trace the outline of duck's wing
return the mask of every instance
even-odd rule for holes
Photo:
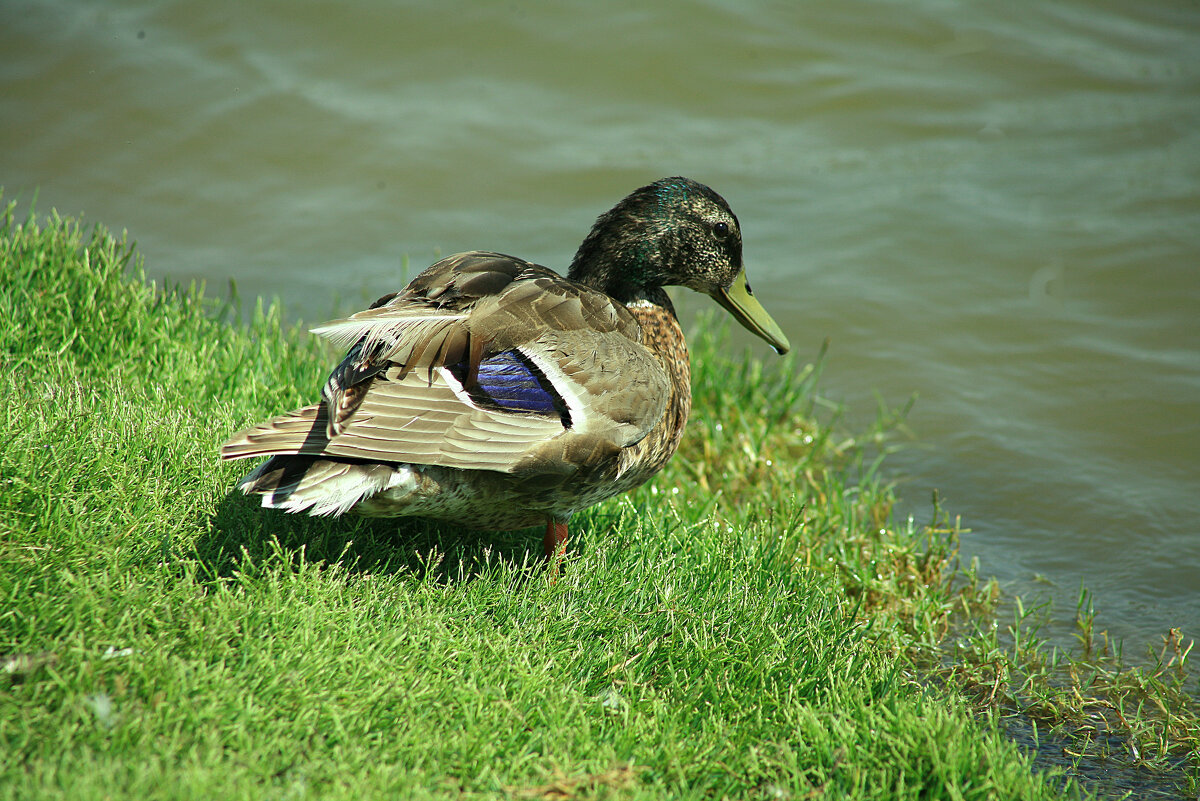
[[[656,357],[641,344],[641,329],[627,309],[610,298],[537,265],[500,254],[474,252],[445,258],[422,273],[403,292],[383,298],[369,309],[315,330],[351,350],[331,375],[322,392],[322,402],[240,432],[222,447],[223,459],[285,453],[511,472],[567,472],[598,462],[643,439],[663,415],[670,383]]]

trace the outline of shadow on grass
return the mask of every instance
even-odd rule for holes
[[[223,498],[194,545],[193,556],[212,579],[227,578],[248,565],[262,565],[283,558],[317,564],[337,564],[353,574],[393,574],[407,572],[419,579],[431,578],[438,581],[467,581],[501,562],[541,572],[542,528],[483,532],[416,518],[366,518],[350,514],[335,518],[320,518],[262,508],[257,500],[233,490]]]

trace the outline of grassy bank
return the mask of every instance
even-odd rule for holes
[[[265,512],[230,490],[247,465],[218,463],[215,449],[229,431],[315,396],[331,360],[323,347],[260,307],[244,326],[196,289],[165,292],[144,282],[126,245],[56,218],[41,226],[14,223],[11,208],[0,232],[0,388],[0,657],[9,676],[0,678],[0,798],[793,798],[908,799],[1059,798],[1064,784],[1043,781],[991,718],[914,676],[914,655],[933,649],[962,593],[945,587],[954,534],[892,521],[890,493],[861,454],[880,432],[838,438],[813,415],[816,370],[788,363],[775,370],[720,352],[720,339],[700,332],[694,341],[695,418],[679,456],[652,485],[577,516],[569,561],[556,584],[523,564],[541,548],[537,532],[485,536],[421,523],[304,518]]]

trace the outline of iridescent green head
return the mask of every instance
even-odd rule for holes
[[[681,176],[662,179],[634,191],[609,211],[601,215],[578,250],[568,276],[601,290],[618,300],[629,301],[652,289],[670,285],[685,286],[711,296],[745,327],[768,342],[778,353],[786,353],[790,346],[785,335],[753,295],[742,263],[742,239],[739,222],[726,201],[709,187]]]

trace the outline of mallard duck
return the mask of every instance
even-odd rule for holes
[[[598,219],[576,253],[566,278],[543,266],[494,252],[468,252],[444,258],[420,273],[404,290],[386,295],[363,311],[313,330],[349,351],[322,388],[321,401],[239,432],[221,447],[222,459],[271,457],[239,483],[243,492],[261,496],[264,507],[321,515],[416,516],[443,520],[476,530],[516,529],[545,524],[545,558],[563,553],[571,513],[644,483],[667,463],[679,444],[691,406],[689,359],[684,336],[664,285],[682,285],[711,296],[739,322],[782,354],[790,348],[786,337],[751,292],[742,264],[742,238],[737,218],[721,195],[690,179],[673,176],[639,188]]]

